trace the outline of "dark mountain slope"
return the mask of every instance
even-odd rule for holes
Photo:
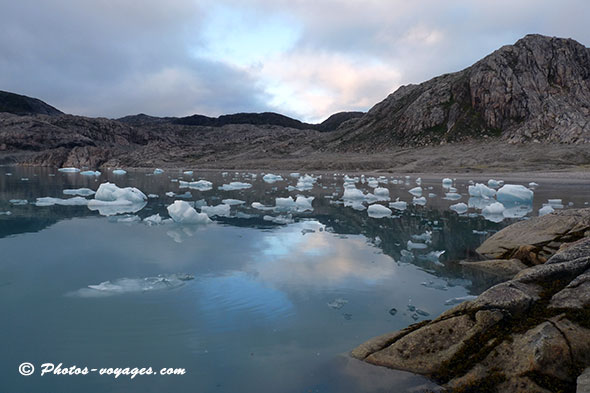
[[[54,116],[63,114],[62,112],[55,108],[38,99],[12,93],[4,91],[0,91],[0,112],[6,112],[19,115],[28,115],[37,114]]]

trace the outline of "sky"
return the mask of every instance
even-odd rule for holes
[[[184,116],[197,113],[212,116],[231,113],[274,111],[309,122],[319,122],[338,111],[367,110],[402,85],[422,82],[438,75],[463,69],[503,45],[512,44],[530,32],[572,38],[590,47],[590,7],[586,0],[462,0],[340,0],[17,0],[0,0],[0,89],[39,98],[67,113],[87,116],[115,118],[131,114],[144,113],[156,116]]]

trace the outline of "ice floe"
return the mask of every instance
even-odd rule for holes
[[[389,217],[392,215],[392,211],[388,208],[382,205],[378,204],[373,204],[368,207],[367,212],[369,217],[374,218],[382,218]]]
[[[116,169],[112,171],[113,174],[118,175],[124,175],[128,172],[122,169]]]
[[[229,217],[230,215],[230,209],[231,209],[230,205],[224,204],[218,204],[220,205],[212,206],[202,206],[201,208],[201,212],[206,214],[209,217],[217,216],[220,217]]]
[[[162,223],[163,221],[162,217],[158,214],[153,214],[155,215],[152,215],[143,219],[143,223],[144,222],[148,225],[152,226],[153,225],[158,225]]]
[[[223,204],[230,205],[241,205],[246,203],[245,201],[236,199],[223,199],[222,202]]]
[[[413,242],[410,240],[408,240],[406,246],[408,250],[419,249],[425,249],[428,247],[427,244],[421,243]]]
[[[120,188],[114,184],[107,182],[100,185],[94,196],[94,199],[88,200],[88,208],[91,210],[98,210],[100,214],[107,216],[124,213],[134,213],[140,210],[145,206],[147,199],[146,195],[136,188],[132,187]]]
[[[403,201],[399,201],[399,197],[395,202],[391,202],[389,203],[389,207],[394,209],[402,211],[407,209],[407,202]]]
[[[150,291],[171,289],[181,287],[188,281],[194,279],[194,276],[187,274],[173,274],[169,275],[159,275],[154,277],[136,278],[123,278],[110,281],[106,281],[93,285],[89,285],[76,291],[69,293],[70,296],[89,297],[99,297],[128,294],[133,293],[140,293]]]
[[[496,192],[494,189],[488,187],[483,184],[479,183],[477,183],[471,187],[471,184],[468,188],[469,195],[472,197],[489,198],[491,198],[495,196]]]
[[[237,182],[231,182],[228,184],[224,184],[218,188],[221,190],[228,191],[237,190],[248,189],[252,187],[252,184],[243,182],[239,182],[235,181]]]
[[[89,171],[84,171],[80,172],[80,175],[87,176],[93,176],[97,177],[101,175],[101,172],[99,171],[95,171],[87,170]]]
[[[79,188],[77,189],[65,189],[63,190],[63,194],[68,195],[89,196],[94,195],[95,191],[88,188]]]
[[[484,214],[493,215],[500,215],[504,212],[505,208],[503,204],[499,202],[495,202],[486,206],[482,209],[482,213]]]
[[[543,216],[554,212],[555,211],[553,207],[550,205],[546,205],[539,209],[538,215],[541,216]]]
[[[527,204],[532,203],[534,192],[524,186],[520,185],[506,184],[497,191],[497,200],[505,204],[516,203]]]
[[[28,200],[22,199],[12,199],[8,201],[13,205],[17,206],[22,205],[26,205],[28,204]]]
[[[468,211],[468,205],[464,203],[461,202],[461,203],[454,204],[449,207],[452,210],[458,213],[458,214],[462,214]]]
[[[210,223],[211,221],[207,214],[202,212],[200,213],[195,210],[191,205],[191,204],[185,201],[177,200],[172,204],[167,207],[167,209],[169,214],[173,221],[180,224],[203,224]]]
[[[263,177],[263,181],[267,183],[272,183],[270,184],[283,180],[282,176],[268,173],[270,174],[265,174]]]
[[[422,188],[418,186],[419,187],[415,187],[409,190],[408,192],[414,196],[419,197],[422,195]]]
[[[80,169],[73,167],[65,167],[63,168],[59,168],[58,170],[59,172],[68,173],[76,173],[80,172]]]
[[[156,168],[155,170],[154,168],[153,174],[156,175],[164,173],[164,170],[160,169],[161,168]]]
[[[199,180],[197,181],[188,182],[186,181],[179,181],[179,188],[187,188],[194,189],[200,191],[207,191],[212,190],[213,186],[212,182],[205,180]]]
[[[37,198],[35,204],[35,205],[39,207],[43,207],[56,205],[69,206],[88,206],[89,200],[85,198],[77,196],[79,197],[60,199],[62,198],[45,197]]]
[[[425,197],[413,197],[413,199],[412,203],[415,205],[423,206],[426,205],[427,201]]]

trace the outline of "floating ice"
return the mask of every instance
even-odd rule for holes
[[[347,300],[343,298],[337,298],[332,301],[327,303],[328,306],[334,309],[341,309],[344,305],[348,303],[348,300]]]
[[[367,182],[367,185],[372,188],[377,188],[379,185],[379,183],[377,179],[373,178],[369,178]]]
[[[213,185],[212,182],[205,180],[199,180],[197,181],[189,182],[183,181],[179,181],[179,188],[187,188],[194,189],[200,191],[206,191],[211,190]]]
[[[311,190],[313,187],[317,179],[307,174],[299,178],[297,184],[295,188],[301,191]]]
[[[356,188],[346,188],[344,191],[343,198],[341,199],[346,200],[363,200],[366,198],[365,197],[364,193],[360,190]]]
[[[282,176],[273,174],[267,174],[263,176],[263,180],[267,183],[274,183],[278,181],[282,181],[283,180]]]
[[[301,196],[297,196],[295,203],[297,211],[304,211],[313,210],[312,203],[314,199],[314,197],[307,197],[303,196],[299,195]]]
[[[479,183],[477,183],[471,187],[471,184],[468,188],[469,195],[473,197],[488,198],[489,198],[493,197],[496,193],[497,192],[493,189],[488,187],[483,184]]]
[[[147,198],[145,194],[136,188],[132,187],[120,188],[112,183],[107,182],[101,184],[95,194],[95,200],[109,202],[116,202],[122,204],[127,204],[140,203],[145,202]]]
[[[265,215],[264,217],[263,215],[263,220],[272,222],[278,224],[284,224],[282,225],[293,223],[294,221],[291,215],[281,216],[273,216]]]
[[[443,186],[449,187],[450,186],[453,184],[453,180],[449,178],[445,178],[441,180],[443,181],[442,182]]]
[[[468,207],[478,209],[476,210],[481,210],[490,205],[496,202],[495,201],[494,199],[490,199],[477,197],[470,197],[468,201]]]
[[[389,207],[394,209],[402,211],[407,209],[407,202],[403,201],[399,201],[399,197],[397,201],[389,203]]]
[[[503,213],[505,209],[504,205],[503,204],[498,202],[495,202],[483,208],[482,212],[483,214],[494,215],[498,215]]]
[[[403,249],[400,252],[401,256],[400,261],[404,263],[410,263],[414,261],[414,254],[410,251]]]
[[[125,215],[127,216],[120,217],[115,220],[119,223],[129,223],[140,222],[141,220],[141,218],[139,216],[135,215]]]
[[[420,260],[433,263],[437,265],[444,266],[439,260],[440,256],[444,254],[446,252],[443,250],[439,251],[432,251],[428,253],[423,255],[419,255],[418,258]]]
[[[10,211],[0,211],[0,215],[5,215],[7,216],[12,215],[12,212]]]
[[[165,171],[159,168],[155,168],[157,169],[154,169],[153,174],[156,175],[161,174]]]
[[[246,203],[245,201],[236,199],[223,199],[222,202],[223,204],[230,205],[241,205]]]
[[[248,183],[240,182],[235,181],[237,182],[230,182],[229,184],[225,184],[219,187],[220,190],[228,191],[237,190],[247,189],[252,187],[252,184]]]
[[[162,217],[158,214],[157,214],[144,218],[143,222],[144,221],[147,224],[151,226],[153,225],[157,225],[162,223]]]
[[[189,171],[185,171],[184,170],[183,175],[192,176],[194,172],[191,170],[187,170]]]
[[[455,192],[448,192],[450,193],[446,193],[444,198],[442,199],[449,200],[457,200],[462,198],[463,197],[459,194]]]
[[[80,169],[73,167],[66,167],[64,168],[59,168],[58,170],[59,172],[70,173],[75,173],[80,172]]]
[[[565,206],[563,206],[562,199],[548,199],[548,204],[555,209],[561,209]]]
[[[515,203],[528,204],[532,203],[533,198],[534,194],[533,191],[521,185],[506,184],[497,191],[497,200],[505,204],[508,203]]]
[[[414,196],[419,197],[422,195],[422,191],[423,191],[421,187],[415,187],[411,189],[408,192]]]
[[[101,175],[101,172],[99,171],[95,171],[87,170],[89,171],[84,171],[80,172],[81,175],[88,176],[95,176],[97,177]]]
[[[212,206],[202,206],[201,208],[201,212],[207,214],[207,216],[211,217],[215,216],[222,217],[229,217],[230,215],[230,205],[222,204],[218,204],[220,205]]]
[[[432,238],[432,231],[425,231],[424,233],[417,235],[413,235],[411,236],[413,240],[426,243],[430,243]]]
[[[426,249],[428,246],[426,244],[422,243],[417,243],[413,242],[410,240],[408,240],[407,244],[407,248],[408,250],[419,249]]]
[[[368,216],[372,218],[382,218],[389,217],[392,215],[392,211],[388,208],[382,205],[378,204],[374,204],[369,206],[367,212],[368,212]]]
[[[88,199],[81,197],[77,197],[65,199],[49,197],[42,197],[36,199],[35,205],[39,207],[43,207],[56,205],[69,206],[84,206],[88,205],[89,201]]]
[[[24,205],[28,204],[28,200],[20,199],[12,199],[8,202],[15,206]]]
[[[534,182],[531,182],[527,185],[529,185],[529,187],[533,188],[538,186],[540,185]]]
[[[458,214],[462,214],[468,211],[468,206],[464,203],[456,203],[458,204],[454,204],[449,207],[452,210],[458,213]]]
[[[417,198],[418,197],[413,197],[413,204],[422,206],[426,205],[427,201],[425,197],[421,197]]]
[[[374,189],[374,195],[377,197],[381,200],[389,200],[390,196],[388,188],[378,187]]]
[[[194,276],[186,274],[172,274],[170,275],[160,275],[155,277],[137,278],[132,279],[128,278],[123,278],[112,281],[105,281],[95,285],[90,285],[86,288],[83,288],[68,294],[69,296],[92,297],[100,297],[157,290],[161,290],[177,288],[183,286],[185,282],[194,279]]]
[[[296,178],[300,177],[300,173],[296,172],[292,172],[291,174],[290,172],[290,177]]]
[[[489,179],[488,182],[488,187],[493,188],[497,188],[501,185],[502,181],[495,180],[493,179]]]
[[[113,174],[118,175],[125,175],[127,172],[125,170],[121,169],[116,169],[112,171]]]
[[[477,298],[477,296],[469,295],[461,297],[456,297],[446,300],[444,304],[447,305],[453,305],[461,303],[465,301],[473,300]]]
[[[541,216],[543,216],[547,214],[553,213],[555,211],[553,207],[550,205],[546,205],[539,209],[538,215]]]
[[[95,194],[95,191],[92,190],[88,188],[80,188],[76,189],[65,189],[63,190],[63,194],[68,195],[90,196]]]
[[[270,206],[266,206],[259,202],[253,202],[251,205],[252,208],[259,210],[267,211],[270,210],[274,210],[274,207]]]
[[[155,194],[148,194],[148,198],[153,199],[159,198],[159,195]]]
[[[530,212],[532,212],[532,205],[517,205],[505,209],[502,214],[506,218],[520,218],[524,217]]]
[[[186,224],[204,224],[212,222],[206,213],[198,213],[189,203],[185,201],[177,200],[172,204],[167,207],[168,212],[173,221],[177,223]]]

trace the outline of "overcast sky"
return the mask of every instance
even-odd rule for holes
[[[333,113],[346,110],[367,110],[401,85],[421,82],[442,73],[461,70],[502,45],[511,44],[529,32],[573,38],[590,47],[590,7],[587,1],[497,0],[484,1],[400,0],[251,0],[0,0],[0,89],[37,97],[68,113],[92,116],[118,117],[141,112],[161,116],[182,116],[196,113],[214,116],[245,111],[276,111],[307,121],[321,121]]]

